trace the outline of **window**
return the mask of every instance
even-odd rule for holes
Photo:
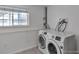
[[[13,11],[9,10],[11,11],[7,10],[0,10],[0,26],[15,26],[24,25],[28,25],[28,13],[26,12],[24,12],[20,11],[22,12],[18,11]]]

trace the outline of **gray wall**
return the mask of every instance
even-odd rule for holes
[[[0,53],[17,53],[23,50],[27,50],[27,49],[35,47],[37,43],[36,44],[37,40],[37,32],[35,31],[26,31],[28,32],[24,31],[20,31],[22,32],[14,32],[10,33],[12,32],[8,33],[1,33],[0,36]]]
[[[43,6],[32,6],[18,5],[20,6],[16,5],[14,6],[8,6],[10,7],[12,8],[13,7],[23,8],[27,10],[28,11],[30,15],[29,17],[30,21],[29,19],[30,25],[29,26],[23,27],[19,27],[15,28],[17,27],[11,28],[0,28],[0,53],[13,53],[20,52],[22,50],[28,49],[36,46],[37,44],[37,37],[38,33],[37,33],[40,28],[41,30],[42,26],[42,21],[44,13],[43,14],[44,10]],[[7,6],[3,6],[3,7],[7,7]],[[18,31],[19,30],[21,31]]]
[[[79,6],[73,6],[75,5],[69,6],[62,5],[61,7],[61,5],[57,6],[59,5],[55,5],[53,6],[48,6],[48,22],[51,27],[51,28],[55,28],[57,22],[59,18],[68,18],[69,19],[69,23],[66,31],[70,31],[76,34],[77,42],[77,49],[79,52]]]

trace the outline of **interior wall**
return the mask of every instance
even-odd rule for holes
[[[21,27],[7,28],[0,28],[1,31],[2,30],[5,31],[7,30],[8,32],[4,33],[6,32],[2,33],[1,32],[0,30],[0,52],[1,53],[14,53],[15,51],[15,54],[18,50],[20,52],[22,50],[31,48],[36,46],[37,44],[38,30],[40,30],[42,27],[42,21],[43,17],[44,13],[43,15],[44,10],[43,6],[33,6],[29,5],[31,6],[27,5],[28,6],[24,5],[8,5],[6,6],[2,6],[5,7],[17,8],[15,7],[19,8],[23,8],[26,9],[29,13],[30,14],[29,19],[29,26],[24,27],[26,29],[26,31],[24,30],[25,31],[21,30],[23,31],[18,31],[18,32],[13,30],[17,29],[15,30],[22,29],[23,27],[22,28]],[[10,32],[9,33],[9,29],[10,31],[14,31],[15,32]],[[30,30],[28,30],[27,32],[28,27]]]
[[[67,30],[65,31],[70,31],[74,33],[75,33],[77,40],[77,49],[79,52],[79,6],[77,5],[71,5],[73,6],[69,5],[71,6],[67,5],[51,5],[53,6],[48,6],[48,23],[50,26],[50,27],[54,29],[55,28],[57,23],[60,17],[61,18],[68,18],[69,23],[68,24]]]
[[[38,37],[37,32],[38,31],[29,31],[25,32],[27,31],[23,31],[21,32],[6,33],[2,33],[4,34],[0,33],[0,54],[1,54],[5,53],[3,54],[8,53],[18,53],[22,51],[23,50],[27,50],[27,49],[35,47],[37,43],[36,44],[37,40],[37,35]]]

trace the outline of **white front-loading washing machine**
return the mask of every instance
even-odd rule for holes
[[[39,50],[43,53],[50,54],[59,54],[68,53],[66,54],[71,53],[75,53],[76,49],[76,42],[75,35],[71,33],[67,32],[69,33],[61,33],[60,31],[60,33],[53,30],[40,30],[39,32],[39,41],[38,46]],[[43,37],[43,39],[41,38],[40,37]],[[44,47],[43,48],[43,46],[44,46]]]

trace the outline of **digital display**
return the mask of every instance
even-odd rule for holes
[[[55,40],[61,41],[61,37],[57,36],[56,36]]]

